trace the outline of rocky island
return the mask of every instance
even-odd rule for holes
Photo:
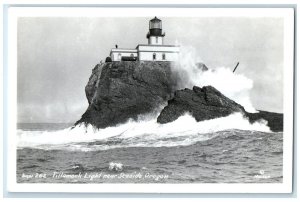
[[[103,128],[113,126],[124,123],[130,119],[136,120],[143,115],[149,114],[158,115],[157,122],[163,124],[174,121],[187,112],[191,114],[197,121],[202,121],[227,116],[235,112],[239,112],[249,119],[251,123],[263,118],[268,121],[268,126],[275,131],[283,131],[283,115],[269,112],[249,113],[245,111],[244,107],[225,96],[212,86],[206,86],[202,87],[194,86],[193,89],[181,89],[179,85],[187,81],[188,76],[181,72],[176,70],[180,69],[178,62],[179,58],[180,48],[178,45],[165,45],[164,42],[165,33],[162,32],[162,21],[156,17],[149,21],[149,30],[146,36],[149,44],[138,44],[135,49],[125,48],[118,48],[118,45],[111,49],[110,56],[106,58],[105,63],[97,64],[93,70],[85,89],[86,95],[89,105],[86,111],[75,125],[82,123],[86,124],[90,124],[97,128]],[[201,71],[207,71],[208,69],[205,64],[199,63],[195,66]]]
[[[206,86],[202,87],[194,86],[193,89],[178,89],[177,83],[181,78],[179,73],[171,70],[176,64],[172,62],[144,61],[119,61],[115,62],[108,62],[96,65],[93,70],[85,89],[86,95],[89,105],[86,111],[75,125],[82,123],[86,124],[90,124],[98,128],[103,128],[124,123],[130,119],[136,120],[142,115],[151,113],[158,114],[157,122],[162,124],[172,122],[188,111],[197,121],[207,120],[227,116],[235,112],[240,112],[252,122],[262,119],[268,120],[268,125],[272,131],[283,131],[283,114],[261,111],[257,113],[249,113],[245,111],[244,107],[225,96],[212,86]],[[208,68],[203,64],[198,64],[205,72]]]

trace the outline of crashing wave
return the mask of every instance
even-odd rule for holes
[[[216,132],[234,129],[241,130],[271,132],[267,125],[267,122],[262,120],[251,124],[241,113],[236,113],[225,117],[198,122],[189,114],[185,114],[173,122],[165,124],[160,124],[156,122],[156,118],[148,120],[135,121],[130,120],[126,123],[114,127],[110,127],[103,129],[94,129],[91,125],[85,126],[83,124],[75,127],[73,129],[69,128],[62,130],[54,131],[50,132],[46,131],[26,131],[18,130],[17,147],[22,148],[27,147],[45,149],[55,149],[79,150],[83,151],[104,150],[125,147],[168,147],[193,144],[199,141],[205,141],[214,137],[219,134]]]

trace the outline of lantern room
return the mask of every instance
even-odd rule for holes
[[[169,62],[174,61],[178,61],[179,57],[180,47],[175,45],[164,45],[163,38],[164,40],[165,33],[162,32],[162,21],[156,17],[149,21],[149,30],[147,36],[148,44],[138,44],[135,49],[120,48],[116,44],[116,48],[111,49],[110,58],[112,62],[119,61],[163,61]]]
[[[147,35],[148,43],[150,45],[163,45],[163,38],[165,35],[165,33],[162,33],[162,21],[156,17],[149,21],[149,31]]]

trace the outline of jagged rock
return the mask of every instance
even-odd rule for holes
[[[202,88],[195,86],[194,85],[193,90],[190,89],[176,90],[174,96],[172,99],[168,101],[168,105],[164,108],[158,117],[156,122],[162,123],[166,123],[174,121],[182,115],[188,112],[197,120],[195,121],[200,121],[222,117],[227,116],[235,112],[240,112],[244,114],[246,113],[243,107],[225,96],[213,87],[211,86],[206,86]]]
[[[111,62],[96,66],[93,71],[85,90],[89,104],[88,108],[80,120],[76,122],[76,125],[80,123],[91,124],[99,128],[103,128],[125,122],[130,118],[137,119],[139,115],[149,113],[156,110],[171,97],[173,92],[175,91],[177,78],[174,77],[174,73],[171,72],[171,66],[175,64],[168,62],[155,62],[147,61],[142,62],[138,61],[123,61],[119,62]]]
[[[282,113],[278,113],[270,112],[259,110],[258,113],[248,113],[246,114],[249,119],[250,123],[252,123],[261,119],[263,119],[267,121],[268,122],[267,126],[268,125],[272,131],[276,132],[283,131],[283,118],[284,118]]]
[[[259,111],[256,113],[250,113],[246,112],[242,106],[235,102],[231,100],[225,96],[212,86],[208,86],[201,88],[194,86],[193,90],[187,89],[175,91],[174,97],[168,101],[168,105],[164,108],[158,117],[156,121],[163,124],[174,121],[182,115],[188,112],[198,121],[200,121],[222,117],[227,116],[235,112],[241,112],[245,117],[249,119],[250,123],[253,123],[261,119],[268,121],[267,126],[269,126],[272,131],[276,132],[283,131],[283,114],[264,111]]]
[[[103,65],[98,64],[93,68],[92,73],[89,79],[89,81],[85,88],[85,91],[87,99],[89,104],[91,104],[92,101],[95,94],[96,88],[97,90],[99,80],[101,73]]]
[[[129,119],[137,119],[139,115],[150,113],[157,110],[168,101],[168,105],[162,110],[157,120],[160,123],[167,123],[175,120],[188,111],[197,121],[201,121],[221,117],[227,116],[235,112],[241,112],[252,123],[260,119],[268,120],[268,125],[272,131],[283,131],[283,115],[281,114],[263,111],[256,113],[249,113],[245,111],[243,107],[225,96],[212,86],[208,86],[201,88],[194,86],[192,90],[189,89],[177,90],[179,81],[184,80],[184,75],[171,71],[175,64],[170,62],[132,61],[123,61],[119,62],[109,62],[96,65],[93,70],[88,83],[85,88],[86,96],[89,104],[88,108],[80,120],[75,123],[75,125],[82,123],[86,124],[90,124],[98,128],[103,128],[116,125],[125,122]],[[196,65],[205,72],[207,68],[203,63]]]

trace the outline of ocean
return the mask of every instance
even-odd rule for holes
[[[226,117],[200,122],[196,122],[188,113],[172,123],[160,125],[152,118],[135,121],[131,120],[124,124],[113,127],[97,130],[92,127],[83,125],[72,128],[72,124],[36,123],[28,123],[18,124],[17,137],[17,183],[24,183],[282,183],[283,177],[282,171],[283,159],[283,132],[271,132],[263,120],[252,124],[239,113]]]

